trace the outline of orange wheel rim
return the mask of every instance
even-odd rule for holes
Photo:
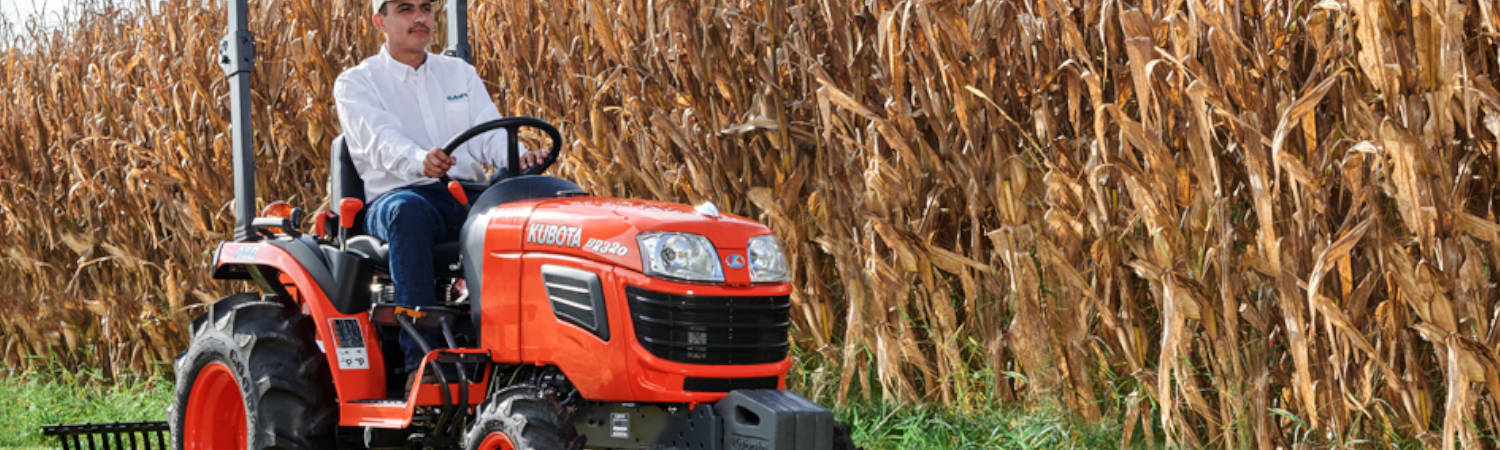
[[[240,389],[232,371],[224,364],[216,361],[210,363],[199,371],[193,383],[187,404],[182,436],[184,449],[246,449],[247,428],[246,410]]]
[[[515,450],[514,444],[504,433],[494,432],[486,436],[479,446],[479,450]]]

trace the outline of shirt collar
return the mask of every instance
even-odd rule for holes
[[[386,45],[382,44],[379,54],[381,60],[389,71],[399,79],[406,82],[414,81],[419,77],[427,74],[432,61],[432,55],[429,51],[427,60],[419,68],[414,68],[397,60],[390,54]]]

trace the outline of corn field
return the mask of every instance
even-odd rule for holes
[[[596,194],[695,203],[706,201],[771,225],[785,242],[796,276],[793,314],[806,395],[842,402],[861,399],[985,409],[997,401],[1059,401],[1086,420],[1119,420],[1124,442],[1160,442],[1169,446],[1400,445],[1494,448],[1500,428],[1500,153],[1500,94],[1492,80],[1499,71],[1500,10],[1493,0],[1160,1],[626,0],[470,0],[475,62],[503,114],[536,116],[557,123],[568,139],[559,173]],[[6,365],[30,364],[42,355],[75,367],[161,371],[186,343],[184,324],[218,297],[247,287],[209,279],[214,244],[231,236],[227,83],[213,56],[225,27],[222,1],[185,0],[125,8],[96,4],[60,27],[11,27],[0,70],[0,174],[0,345]],[[254,78],[259,204],[282,198],[310,212],[326,208],[327,148],[340,131],[330,92],[336,75],[379,49],[364,0],[258,0],[251,2],[260,60]]]

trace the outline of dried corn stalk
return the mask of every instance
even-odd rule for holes
[[[1121,417],[1130,436],[1163,436],[1170,445],[1272,448],[1299,442],[1347,444],[1359,439],[1467,448],[1500,430],[1500,315],[1496,315],[1500,233],[1493,199],[1500,188],[1497,10],[1493,2],[1352,0],[1310,2],[1132,1],[667,1],[471,1],[477,66],[505,113],[548,118],[572,138],[560,172],[598,194],[691,202],[708,201],[772,225],[785,241],[797,276],[793,316],[805,366],[836,375],[812,378],[811,392],[980,408],[989,400],[1059,399],[1083,417]],[[218,2],[164,2],[158,7],[92,14],[54,31],[24,28],[39,44],[0,52],[0,145],[11,150],[0,164],[0,333],[6,362],[93,345],[74,363],[143,368],[172,357],[183,343],[182,324],[232,286],[208,280],[209,247],[228,236],[230,186],[224,79],[210,57],[223,28]],[[379,45],[358,1],[267,0],[255,21],[262,61],[256,79],[259,179],[263,199],[285,198],[308,209],[324,207],[325,151],[339,128],[329,97],[333,77]]]

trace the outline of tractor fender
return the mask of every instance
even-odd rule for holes
[[[295,240],[267,240],[258,242],[224,242],[215,250],[213,278],[218,279],[251,279],[248,266],[262,266],[274,268],[284,273],[296,271],[305,271],[324,296],[337,290],[337,283],[320,250],[315,251],[315,245]],[[261,253],[266,245],[280,249],[294,264],[289,267],[280,257],[261,258]]]
[[[334,292],[335,280],[324,259],[307,243],[286,239],[251,242],[222,242],[215,253],[213,277],[217,279],[253,279],[252,272],[266,269],[266,282],[272,284],[287,284],[297,292],[293,297],[317,325],[316,337],[328,360],[338,398],[342,401],[381,398],[385,397],[385,367],[378,336],[365,310],[344,314],[336,309],[327,293]],[[280,276],[272,279],[271,271],[279,272]]]

